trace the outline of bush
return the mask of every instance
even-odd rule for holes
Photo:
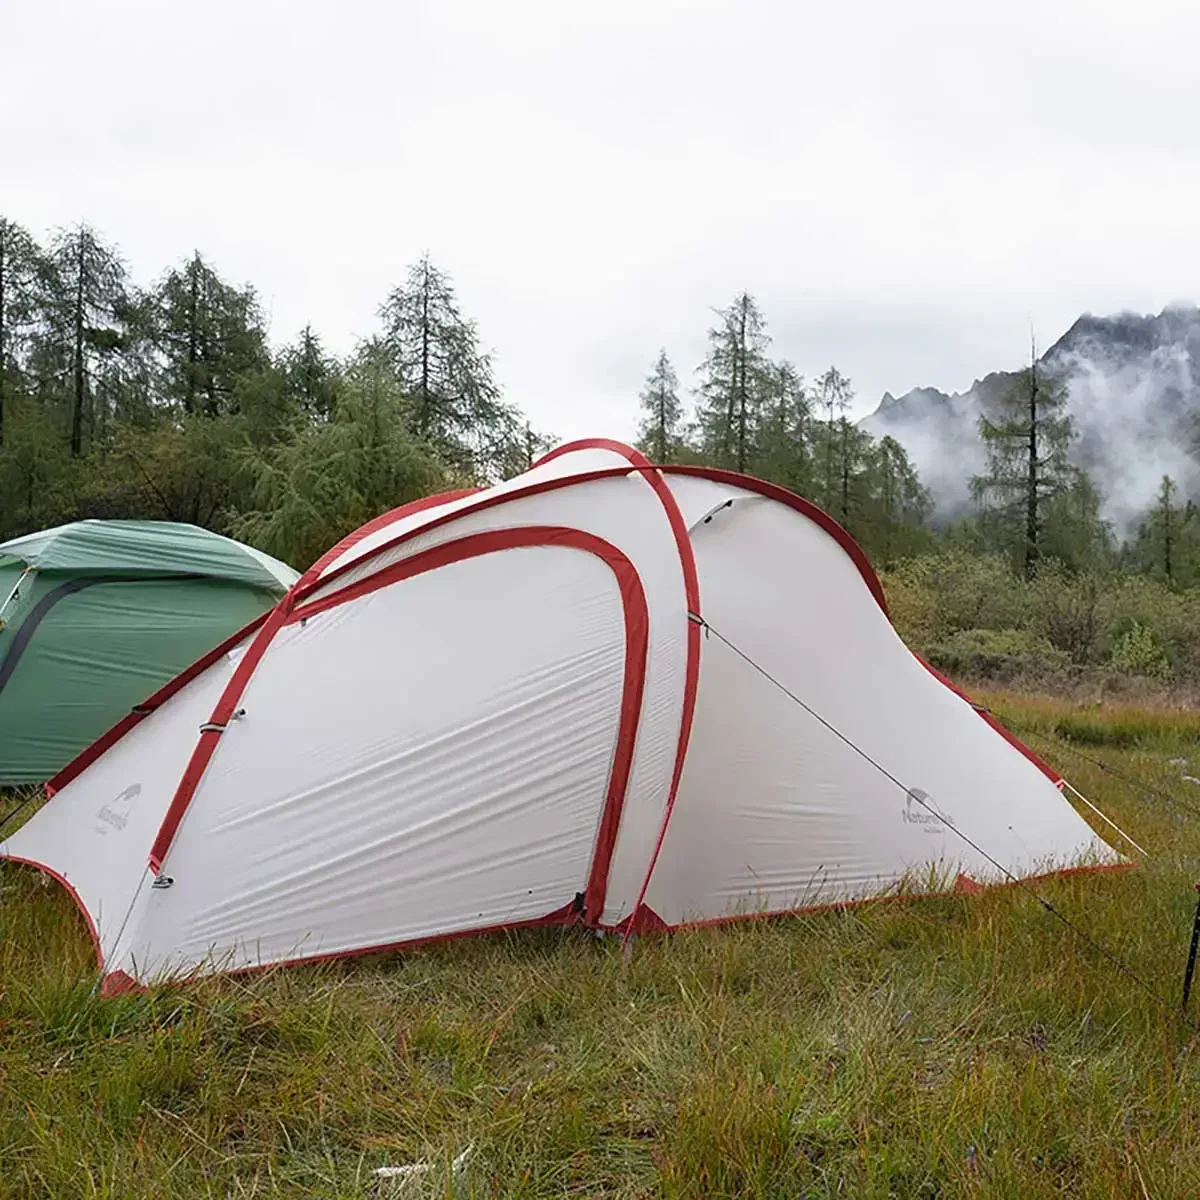
[[[1135,619],[1126,632],[1117,639],[1112,650],[1111,661],[1113,667],[1125,674],[1163,677],[1171,673],[1171,662],[1151,628]]]
[[[1070,666],[1071,659],[1069,655],[1026,630],[1014,629],[997,630],[971,629],[956,632],[948,638],[928,648],[927,655],[932,665],[953,676],[1001,682],[1011,681],[1019,677],[1037,678],[1060,672]]]
[[[1100,579],[1094,574],[1071,575],[1061,564],[1051,561],[1042,565],[1030,590],[1030,628],[1053,647],[1066,654],[1073,663],[1082,664],[1098,661],[1098,651],[1108,612],[1101,599],[1104,594]]]
[[[943,670],[983,679],[1044,681],[1067,666],[1072,681],[1082,682],[1082,668],[1092,668],[1091,680],[1111,689],[1125,690],[1137,679],[1200,683],[1200,588],[1178,591],[1150,578],[1107,571],[1073,572],[1054,560],[1042,562],[1034,582],[1025,582],[1000,556],[976,554],[958,547],[901,562],[882,577],[894,624],[907,643]]]
[[[999,555],[976,555],[957,549],[903,561],[883,580],[895,624],[903,636],[916,646],[932,645],[964,630],[983,629],[1000,630],[1018,628],[1025,624],[1027,605],[1025,586]]]

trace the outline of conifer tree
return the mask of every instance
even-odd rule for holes
[[[1141,568],[1161,579],[1170,587],[1190,586],[1195,580],[1197,543],[1200,538],[1200,530],[1195,507],[1192,503],[1179,504],[1178,486],[1171,477],[1163,475],[1155,504],[1138,531],[1134,548],[1134,557]]]
[[[311,325],[306,325],[297,342],[284,348],[278,355],[277,363],[283,375],[285,389],[313,422],[325,422],[331,419],[336,402],[339,377],[339,369],[336,360],[326,353],[320,339],[313,331]]]
[[[404,283],[393,291],[381,309],[384,326],[383,342],[389,352],[397,379],[408,400],[412,433],[447,461],[484,479],[495,475],[514,441],[519,438],[521,423],[516,413],[503,402],[489,356],[480,349],[475,324],[461,314],[450,278],[434,266],[426,254],[410,270]]]
[[[864,445],[855,435],[858,431],[849,422],[848,413],[854,392],[848,379],[832,366],[817,380],[815,400],[822,419],[821,427],[816,436],[814,446],[817,470],[815,482],[819,503],[828,511],[846,521],[850,510],[852,483]]]
[[[62,381],[68,381],[70,452],[77,459],[83,452],[85,421],[90,417],[94,428],[103,420],[101,391],[105,372],[122,346],[122,326],[126,308],[125,268],[117,252],[84,223],[60,233],[52,240],[45,262],[43,301],[46,321],[42,361],[51,378],[46,381],[56,393]]]
[[[980,417],[979,428],[987,454],[987,470],[972,480],[972,492],[977,502],[986,510],[1000,540],[1016,550],[1026,580],[1034,577],[1042,552],[1047,503],[1071,484],[1075,476],[1067,456],[1073,436],[1072,420],[1066,410],[1067,396],[1061,385],[1040,370],[1035,355],[1029,368],[1021,372],[1013,386],[1003,396],[997,418]]]
[[[763,396],[754,437],[755,451],[751,466],[753,473],[803,495],[811,494],[812,476],[812,455],[810,443],[811,409],[803,378],[791,362],[783,360],[770,365],[763,377]]]
[[[21,363],[21,353],[36,312],[36,290],[38,265],[38,250],[30,235],[15,223],[0,216],[0,449],[5,445],[5,404],[16,380]]]
[[[769,368],[765,350],[770,341],[765,331],[765,322],[752,295],[743,291],[726,310],[718,310],[718,324],[709,331],[709,354],[701,366],[697,413],[701,452],[716,465],[746,471],[754,449],[753,441]]]
[[[678,379],[665,349],[661,349],[640,395],[642,418],[639,428],[638,446],[655,463],[669,463],[676,457],[681,435],[683,408],[678,395]]]
[[[253,288],[240,289],[223,281],[197,251],[180,267],[170,270],[156,288],[152,298],[155,324],[154,337],[162,359],[163,395],[179,404],[187,415],[198,413],[211,417],[232,411],[238,378],[267,364],[265,325]]]

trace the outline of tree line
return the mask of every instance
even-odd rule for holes
[[[190,254],[145,288],[132,281],[119,251],[87,224],[59,231],[43,246],[15,222],[0,218],[0,538],[78,518],[152,518],[196,523],[249,541],[302,566],[344,533],[387,508],[437,489],[486,482],[522,471],[549,444],[503,396],[474,325],[460,311],[450,279],[425,257],[380,304],[378,328],[341,359],[331,354],[310,326],[285,346],[271,348],[262,307],[252,287],[232,284],[199,253]]]
[[[638,445],[653,461],[707,464],[756,476],[781,485],[809,499],[838,519],[880,561],[887,562],[927,547],[933,535],[926,527],[932,503],[903,447],[894,438],[873,439],[848,417],[854,396],[850,380],[832,366],[809,384],[791,360],[771,358],[765,318],[750,293],[742,293],[726,308],[715,311],[716,321],[708,332],[708,353],[697,369],[689,407],[666,349],[660,350],[642,389]]]
[[[437,489],[490,483],[526,470],[551,444],[503,394],[474,322],[461,311],[451,279],[424,256],[379,305],[377,327],[344,356],[333,356],[310,326],[282,346],[272,347],[255,289],[227,281],[199,251],[182,258],[144,287],[131,279],[120,251],[86,223],[58,231],[43,244],[16,223],[0,217],[0,538],[84,517],[163,519],[196,523],[239,537],[302,568],[346,532],[385,509]],[[873,439],[852,421],[853,384],[834,366],[808,380],[788,358],[772,356],[765,316],[750,293],[715,311],[704,357],[685,388],[665,348],[653,359],[641,396],[640,446],[653,461],[707,464],[768,478],[812,500],[844,524],[882,567],[940,547],[1005,554],[1030,579],[1046,560],[1080,571],[1101,563],[1158,574],[1172,586],[1189,586],[1200,569],[1200,519],[1169,479],[1137,538],[1119,547],[1100,519],[1100,496],[1092,480],[1069,464],[1072,430],[1061,385],[1030,367],[980,431],[990,454],[987,472],[973,481],[978,511],[947,531],[930,528],[931,501],[903,447],[892,438]]]

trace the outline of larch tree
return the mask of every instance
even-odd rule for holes
[[[515,439],[519,440],[521,422],[514,410],[504,403],[488,355],[481,350],[475,325],[461,313],[451,281],[425,255],[410,270],[404,283],[393,291],[380,310],[384,324],[383,343],[389,351],[397,379],[408,400],[412,434],[445,460],[484,479],[496,476]]]
[[[5,406],[20,366],[22,349],[37,310],[37,295],[38,249],[31,236],[21,226],[0,216],[0,449],[5,445]]]
[[[1141,568],[1162,579],[1171,587],[1188,586],[1193,582],[1198,531],[1196,512],[1192,503],[1180,504],[1178,486],[1171,477],[1164,475],[1154,506],[1138,530],[1133,555]]]
[[[814,449],[817,462],[816,482],[820,504],[846,522],[850,511],[853,479],[859,454],[863,447],[855,429],[847,417],[854,393],[849,379],[832,366],[816,380],[815,401],[821,416],[821,429],[815,441]]]
[[[763,391],[755,434],[755,454],[750,466],[754,474],[804,495],[810,494],[812,481],[810,434],[811,408],[803,377],[789,360],[769,364],[762,377]]]
[[[71,456],[78,458],[83,452],[85,422],[90,417],[94,429],[104,420],[96,390],[102,375],[122,346],[122,314],[125,306],[125,268],[118,254],[85,223],[54,236],[45,259],[43,303],[47,319],[46,340],[50,360],[59,367],[55,374],[68,378],[70,445]]]
[[[1033,579],[1042,555],[1046,509],[1049,502],[1072,484],[1075,474],[1067,456],[1074,434],[1065,389],[1054,379],[1040,372],[1035,353],[1030,367],[1023,370],[1001,400],[996,418],[980,417],[979,430],[987,455],[986,472],[971,479],[972,495],[994,520],[1000,539],[1016,549],[1025,579]]]
[[[276,361],[283,374],[285,388],[311,421],[321,423],[331,420],[337,398],[339,375],[337,360],[326,352],[319,337],[315,334],[310,325],[306,325],[297,341],[281,350]]]
[[[181,266],[168,271],[154,291],[155,337],[162,364],[162,389],[164,396],[179,404],[186,415],[199,414],[214,417],[234,410],[237,379],[268,364],[265,323],[253,289],[236,287],[222,280],[197,251]]]
[[[683,407],[678,394],[678,379],[665,349],[661,349],[640,395],[642,416],[638,433],[638,446],[655,463],[668,463],[675,457],[682,435]]]
[[[330,421],[308,424],[294,438],[254,455],[252,466],[254,484],[249,505],[233,526],[235,535],[298,566],[308,564],[341,537],[374,516],[402,503],[458,483],[407,429],[408,399],[396,380],[389,349],[376,339],[363,345],[347,365],[338,401]]]
[[[754,451],[754,435],[769,369],[766,350],[769,343],[764,319],[751,295],[743,291],[727,309],[717,311],[718,324],[708,331],[709,353],[699,370],[697,416],[702,452],[717,465],[745,472]]]
[[[869,493],[864,539],[883,565],[889,565],[899,556],[909,553],[918,543],[912,534],[923,527],[932,510],[932,500],[926,488],[921,484],[916,470],[902,445],[891,436],[885,436],[867,448],[866,480]]]

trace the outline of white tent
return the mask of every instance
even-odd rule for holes
[[[524,475],[484,491],[434,497],[383,515],[343,541],[313,566],[265,621],[211,654],[147,702],[51,782],[52,798],[0,851],[48,870],[68,886],[89,919],[109,991],[159,978],[353,954],[494,928],[572,922],[633,931],[854,901],[906,886],[965,886],[1120,860],[1063,798],[1056,775],[913,656],[890,626],[878,582],[861,551],[828,516],[784,490],[746,477],[700,468],[651,468],[635,450],[599,440],[561,447]]]

